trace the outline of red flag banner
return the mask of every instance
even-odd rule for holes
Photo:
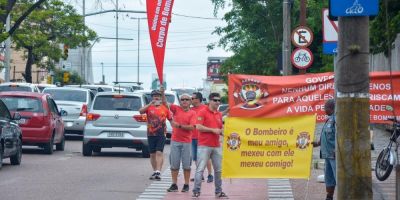
[[[334,73],[320,73],[318,74],[309,74],[293,76],[266,76],[244,75],[229,75],[229,96],[230,116],[235,117],[260,117],[271,118],[287,116],[306,115],[317,113],[317,122],[323,122],[326,118],[324,107],[325,101],[334,97]],[[395,116],[400,119],[400,72],[396,72],[392,73],[392,84],[389,72],[371,72],[370,77],[370,123],[387,123],[387,117],[393,117],[393,109],[395,112]]]
[[[147,12],[148,24],[149,30],[152,49],[157,71],[158,77],[162,86],[163,83],[163,69],[165,50],[166,43],[169,24],[171,20],[172,9],[174,0],[146,0]]]

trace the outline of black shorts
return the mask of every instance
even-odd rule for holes
[[[163,151],[165,144],[166,140],[166,136],[164,135],[158,135],[154,136],[148,136],[149,152],[151,153],[155,153],[157,151],[163,152]]]

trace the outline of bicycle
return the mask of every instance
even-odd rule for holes
[[[375,174],[377,178],[379,181],[383,181],[387,179],[390,175],[393,168],[397,163],[398,161],[398,148],[400,144],[397,140],[400,135],[400,122],[398,121],[394,118],[389,118],[387,119],[393,122],[392,129],[388,129],[386,130],[392,132],[389,143],[380,153],[377,159],[375,169]]]

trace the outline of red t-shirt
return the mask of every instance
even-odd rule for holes
[[[199,106],[193,107],[190,109],[196,112],[196,114],[201,110],[209,107],[205,106],[207,105],[201,104]],[[192,132],[192,139],[198,139],[198,134],[199,134],[197,129],[194,129]]]
[[[150,106],[149,106],[146,112],[147,116],[147,132],[148,136],[154,136],[159,135],[166,134],[166,119],[171,119],[171,115],[169,109],[164,105],[156,106],[152,105]]]
[[[198,112],[197,117],[197,124],[200,124],[209,128],[217,128],[222,129],[223,125],[222,120],[222,114],[218,111],[212,111],[208,108],[202,110]],[[218,147],[220,146],[219,137],[220,136],[216,134],[211,132],[200,132],[199,130],[198,140],[198,144],[199,146]]]
[[[172,105],[171,104],[170,109],[173,114],[173,121],[181,125],[192,125],[192,126],[196,124],[196,113],[192,110],[185,111],[182,107],[176,105]],[[192,138],[192,131],[186,130],[179,128],[173,127],[172,141],[187,143],[190,143]]]

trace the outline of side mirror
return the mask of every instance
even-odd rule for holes
[[[15,120],[20,120],[21,118],[21,117],[20,113],[16,112],[13,114],[13,115],[12,119]]]
[[[61,109],[59,113],[61,116],[67,116],[68,115],[67,111],[66,111],[62,109]]]

